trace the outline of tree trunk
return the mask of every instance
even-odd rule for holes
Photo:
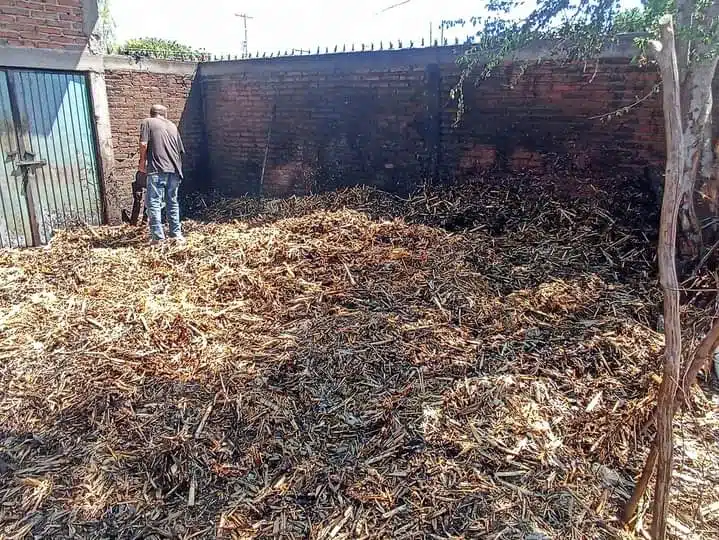
[[[693,185],[691,190],[687,192],[683,192],[680,199],[679,226],[681,233],[680,247],[679,252],[683,260],[695,261],[699,258],[703,248],[703,243],[700,224],[696,211],[695,201],[693,196],[694,190]]]
[[[719,345],[719,320],[717,320],[695,350],[691,361],[686,367],[682,381],[681,394],[675,399],[673,414],[678,410],[682,402],[686,400],[700,370],[713,359],[713,353]],[[655,467],[658,455],[657,438],[653,442],[643,470],[630,500],[625,507],[622,518],[624,524],[630,524],[634,519],[640,501],[646,491]]]
[[[712,90],[712,81],[717,65],[717,57],[700,63],[694,64],[687,69],[681,95],[684,124],[683,134],[685,161],[680,186],[680,198],[679,227],[682,234],[680,253],[684,258],[698,259],[702,250],[702,234],[695,207],[695,192],[699,170],[705,171],[703,165],[707,151],[711,152],[711,142],[706,137],[710,129],[713,99]]]
[[[693,386],[701,369],[710,365],[713,360],[713,356],[715,351],[719,345],[719,320],[715,320],[712,327],[708,333],[700,343],[692,357],[692,360],[686,368],[682,382],[680,399],[686,402]]]
[[[658,62],[662,78],[667,157],[658,251],[660,281],[664,294],[665,344],[663,377],[655,415],[657,434],[634,492],[624,511],[624,522],[629,524],[633,520],[640,500],[647,488],[656,464],[657,468],[656,490],[653,510],[652,539],[665,540],[673,456],[673,417],[681,402],[677,398],[686,398],[702,366],[706,365],[719,344],[719,321],[715,324],[692,355],[692,361],[685,367],[681,394],[677,396],[681,363],[681,336],[678,282],[676,268],[677,226],[683,233],[683,254],[695,257],[701,252],[702,237],[695,207],[695,195],[698,175],[705,181],[711,179],[710,186],[716,187],[715,208],[719,209],[719,178],[714,178],[714,158],[711,138],[712,84],[717,65],[716,55],[709,49],[715,43],[691,42],[692,29],[709,30],[719,13],[719,0],[711,0],[703,16],[696,16],[696,2],[689,0],[676,0],[679,29],[685,33],[682,39],[675,40],[672,16],[666,15],[659,20],[661,40],[650,42]]]
[[[665,540],[673,460],[673,424],[674,408],[681,368],[681,339],[679,305],[679,286],[676,268],[676,236],[681,193],[681,185],[685,164],[685,145],[683,141],[679,79],[673,22],[671,15],[665,15],[660,20],[660,41],[652,41],[661,72],[663,88],[663,104],[667,149],[667,157],[658,249],[658,257],[660,281],[664,294],[665,343],[663,378],[660,388],[657,415],[657,472],[652,529],[652,537],[656,540]]]
[[[622,516],[622,522],[626,525],[631,524],[635,517],[638,506],[647,489],[656,465],[657,455],[657,439],[655,438],[651,445],[650,450],[640,477],[635,486],[631,498],[625,506]]]

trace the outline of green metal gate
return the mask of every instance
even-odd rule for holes
[[[94,131],[87,79],[83,74],[22,70],[0,70],[0,248],[44,245],[49,241],[54,230],[83,224],[100,225],[103,216]]]

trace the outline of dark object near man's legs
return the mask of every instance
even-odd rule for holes
[[[135,180],[132,184],[133,200],[133,205],[132,214],[130,218],[130,225],[137,225],[138,219],[140,215],[141,208],[144,202],[144,193],[147,186],[147,174],[138,171],[135,176]],[[146,223],[147,219],[146,213],[143,212],[142,224]]]

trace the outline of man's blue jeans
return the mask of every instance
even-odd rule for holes
[[[156,241],[164,240],[165,236],[162,225],[161,214],[163,199],[166,203],[168,223],[169,223],[170,237],[175,238],[182,238],[178,198],[178,190],[181,183],[180,177],[173,173],[152,173],[147,175],[147,186],[146,205],[148,210],[150,230],[152,239]]]

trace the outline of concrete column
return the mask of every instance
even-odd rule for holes
[[[101,180],[104,215],[105,221],[110,224],[119,224],[121,220],[121,210],[119,206],[119,198],[116,192],[117,187],[114,181],[114,171],[115,165],[112,133],[106,85],[103,73],[90,72],[89,76],[91,97],[92,101],[96,131]]]
[[[99,4],[99,0],[82,0],[83,16],[83,32],[87,38],[87,43],[89,51],[93,54],[104,54],[101,31],[100,30]]]

